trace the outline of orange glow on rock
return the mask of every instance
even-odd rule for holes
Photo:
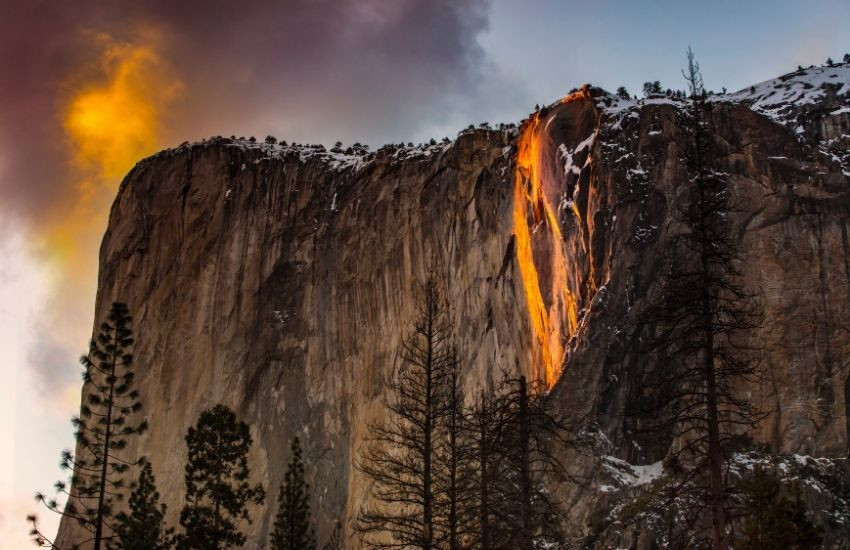
[[[542,135],[539,117],[536,113],[523,128],[518,140],[514,192],[514,232],[516,243],[516,254],[521,275],[533,333],[539,348],[532,353],[533,377],[544,381],[549,388],[556,383],[562,372],[566,342],[575,331],[578,322],[577,303],[568,286],[568,265],[565,257],[563,236],[555,208],[548,195],[557,193],[561,182],[547,181],[542,165],[547,146]]]

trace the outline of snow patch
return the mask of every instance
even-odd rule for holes
[[[636,486],[648,484],[660,478],[663,473],[663,465],[661,461],[647,465],[633,465],[623,460],[613,456],[607,455],[602,458],[602,464],[614,480],[618,483],[620,487],[627,486]]]

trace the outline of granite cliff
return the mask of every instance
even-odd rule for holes
[[[599,548],[637,544],[637,534],[616,532],[599,511],[640,478],[640,469],[659,462],[671,442],[634,435],[621,411],[641,393],[643,381],[630,316],[658,275],[660,253],[669,238],[671,205],[684,172],[680,149],[682,100],[665,96],[628,101],[587,86],[532,115],[519,126],[465,130],[452,143],[346,151],[219,138],[177,147],[141,161],[126,177],[115,200],[101,250],[96,313],[99,320],[115,299],[127,302],[134,317],[138,382],[151,428],[129,452],[149,455],[173,525],[183,500],[184,435],[203,409],[222,401],[250,423],[255,442],[250,458],[253,477],[269,487],[269,503],[275,500],[290,439],[297,433],[304,443],[319,532],[355,514],[366,493],[365,481],[352,465],[362,446],[367,421],[382,414],[382,387],[413,312],[415,283],[433,272],[446,281],[469,388],[490,387],[506,368],[546,380],[553,402],[569,417],[587,419],[598,440],[598,455],[572,461],[595,479],[585,486],[561,488],[566,513]],[[754,337],[763,347],[764,386],[741,389],[773,412],[751,436],[779,453],[838,459],[847,457],[850,426],[850,246],[850,65],[803,70],[734,94],[713,96],[712,137],[734,194],[747,206],[734,220],[747,260],[743,268],[747,286],[760,293],[766,321]],[[264,510],[247,529],[250,549],[264,547],[274,516]],[[821,518],[847,512],[838,497],[822,502]],[[60,548],[77,537],[73,524],[60,526]]]

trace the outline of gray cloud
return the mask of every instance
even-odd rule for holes
[[[0,169],[0,228],[13,227],[42,241],[49,229],[78,230],[70,236],[75,255],[62,267],[40,319],[40,332],[48,335],[29,351],[28,363],[46,388],[58,389],[78,375],[72,363],[85,339],[81,320],[89,321],[88,294],[94,282],[99,217],[81,234],[79,214],[72,212],[80,197],[61,118],[70,91],[102,78],[100,33],[107,33],[113,41],[139,44],[152,39],[169,72],[182,80],[183,93],[161,118],[160,138],[164,146],[215,135],[274,135],[281,139],[308,143],[361,142],[376,144],[450,136],[469,123],[487,120],[507,106],[525,105],[524,88],[502,77],[477,41],[488,26],[489,0],[258,0],[237,3],[230,0],[163,0],[102,2],[91,0],[69,2],[0,0]],[[111,199],[105,185],[94,203],[103,215]]]
[[[170,144],[217,134],[257,135],[274,134],[280,138],[305,142],[361,141],[378,145],[384,142],[426,139],[436,132],[449,133],[498,112],[506,104],[522,100],[522,88],[500,76],[477,41],[487,28],[489,0],[265,0],[237,3],[221,0],[110,2],[83,1],[73,2],[30,2],[2,9],[8,15],[0,25],[0,151],[0,196],[4,207],[10,207],[35,220],[68,193],[62,131],[58,116],[57,96],[76,71],[97,56],[89,39],[92,33],[106,32],[118,40],[134,41],[145,27],[159,31],[159,52],[186,86],[183,99],[175,103],[165,122],[164,137]]]

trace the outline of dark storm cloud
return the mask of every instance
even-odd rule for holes
[[[63,90],[90,70],[97,57],[96,33],[105,33],[124,43],[153,40],[158,53],[185,85],[182,100],[175,102],[163,121],[162,137],[167,145],[216,134],[258,135],[272,133],[283,139],[312,142],[359,141],[377,144],[388,141],[416,140],[478,121],[506,102],[517,99],[490,64],[477,39],[486,28],[489,3],[485,0],[318,0],[97,2],[89,0],[74,2],[23,2],[1,8],[0,28],[0,208],[17,210],[26,218],[36,218],[69,192],[61,117]]]

